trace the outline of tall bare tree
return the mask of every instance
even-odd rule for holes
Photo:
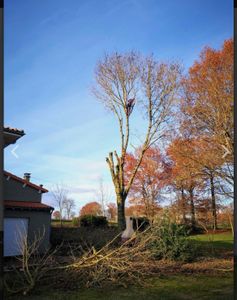
[[[63,201],[63,207],[66,213],[66,216],[68,220],[72,217],[73,211],[74,210],[76,206],[75,204],[75,200],[71,198],[65,197],[65,199]]]
[[[102,211],[102,215],[105,216],[106,216],[106,207],[110,199],[110,195],[108,191],[105,186],[104,182],[103,177],[99,177],[98,180],[98,189],[95,194],[96,201],[100,203]]]
[[[62,185],[58,184],[55,186],[51,192],[56,205],[57,205],[60,215],[60,222],[62,228],[62,219],[63,215],[64,203],[67,198],[68,192],[66,188]]]
[[[109,167],[116,194],[118,213],[118,226],[122,231],[125,227],[125,202],[135,176],[141,164],[144,155],[147,149],[164,135],[165,124],[172,115],[173,104],[177,90],[179,86],[180,70],[179,64],[175,63],[160,63],[155,60],[153,56],[145,57],[133,52],[122,54],[115,53],[110,55],[106,55],[98,62],[95,72],[96,85],[93,89],[95,95],[114,115],[118,122],[120,133],[120,154],[118,151],[110,152],[106,160]],[[141,108],[145,118],[147,121],[146,132],[143,138],[140,154],[129,179],[125,183],[124,174],[124,167],[131,134],[130,118],[135,104]]]

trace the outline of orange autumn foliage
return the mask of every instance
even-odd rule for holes
[[[189,70],[189,75],[183,80],[184,88],[184,96],[182,110],[186,117],[184,124],[192,134],[209,136],[216,145],[222,155],[224,154],[223,145],[231,152],[226,159],[233,160],[233,144],[234,146],[233,117],[234,104],[233,97],[234,90],[233,69],[233,56],[234,52],[233,45],[233,38],[225,41],[221,49],[217,50],[207,47],[202,51],[199,58]]]
[[[161,191],[168,181],[170,170],[169,165],[165,161],[158,148],[153,147],[153,148],[148,149],[144,156],[143,160],[139,169],[136,175],[132,186],[130,190],[129,197],[129,202],[131,206],[127,210],[127,214],[129,210],[133,216],[135,213],[136,215],[145,216],[152,221],[157,213],[160,209],[161,195]],[[139,156],[141,149],[137,148],[134,154],[128,154],[125,167],[125,182],[130,175],[136,163]]]
[[[115,220],[117,216],[117,207],[115,203],[110,202],[110,203],[107,204],[107,207],[110,218],[110,220]]]
[[[80,212],[80,216],[87,215],[92,215],[97,216],[102,214],[102,208],[100,204],[96,202],[91,202],[89,203],[88,203],[84,206],[81,208]]]

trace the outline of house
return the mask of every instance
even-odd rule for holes
[[[4,256],[11,256],[20,255],[21,253],[20,245],[23,237],[27,235],[28,242],[33,241],[35,236],[44,233],[39,250],[43,253],[50,245],[50,230],[51,216],[53,208],[42,203],[42,194],[49,191],[41,185],[37,185],[31,182],[30,177],[31,173],[25,173],[23,178],[17,176],[4,170],[3,192],[4,198]],[[4,127],[4,147],[14,143],[25,134],[24,131],[7,127]]]

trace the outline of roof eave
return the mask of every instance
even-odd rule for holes
[[[7,176],[9,176],[9,177],[18,181],[29,186],[30,187],[31,187],[43,193],[49,192],[48,191],[48,190],[33,183],[29,181],[23,179],[9,172],[5,171],[4,170],[4,174]]]

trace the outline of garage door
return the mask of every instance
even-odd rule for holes
[[[4,256],[10,256],[21,255],[22,251],[21,252],[21,247],[23,238],[27,236],[28,230],[28,219],[26,218],[4,218]]]

